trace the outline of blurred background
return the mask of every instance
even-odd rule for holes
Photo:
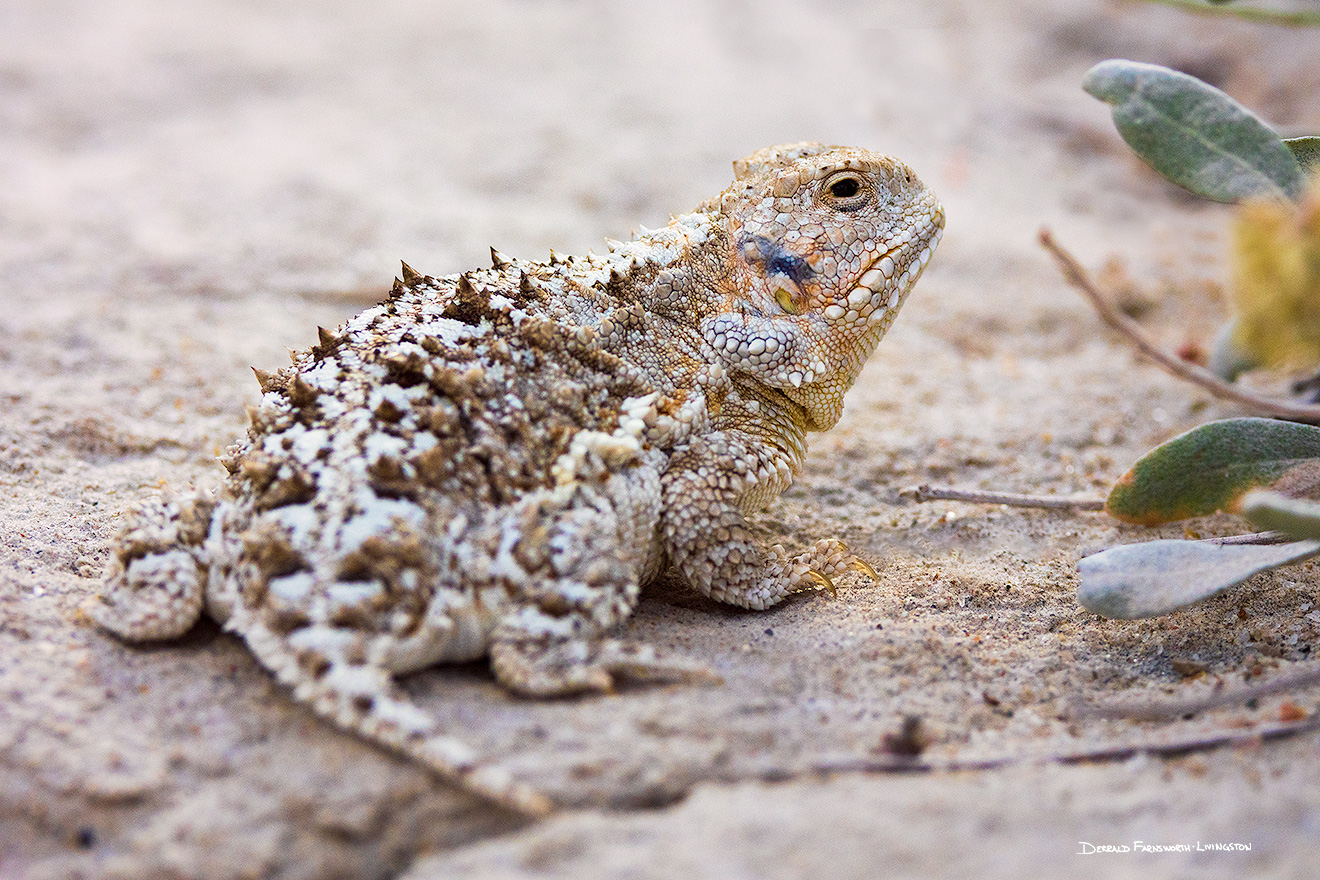
[[[381,284],[401,257],[434,274],[481,263],[490,244],[521,255],[581,250],[689,208],[727,183],[731,159],[768,144],[808,139],[866,146],[902,156],[950,203],[950,252],[973,216],[993,215],[995,250],[1059,215],[1093,212],[1098,191],[1139,187],[1102,106],[1077,88],[1081,72],[1103,57],[1119,56],[1174,65],[1222,87],[1278,124],[1316,127],[1320,104],[1314,33],[1216,21],[1135,2],[733,2],[625,3],[513,0],[480,3],[104,0],[8,1],[0,10],[0,280],[10,297],[39,282],[147,289],[275,292]]]
[[[1181,683],[1171,656],[1234,674],[1264,656],[1294,658],[1320,635],[1306,585],[1280,577],[1254,589],[1250,632],[1229,598],[1184,615],[1177,626],[1100,622],[1075,604],[1075,558],[1087,548],[1137,539],[1101,517],[910,503],[898,489],[920,482],[1097,496],[1146,448],[1193,423],[1237,412],[1159,373],[1106,334],[1035,242],[1047,224],[1170,349],[1222,324],[1229,208],[1189,197],[1142,166],[1114,132],[1108,107],[1080,90],[1082,72],[1109,56],[1168,64],[1220,87],[1288,134],[1320,133],[1320,32],[1205,18],[1135,0],[708,0],[701,2],[206,0],[0,0],[0,877],[383,877],[508,876],[531,870],[577,877],[627,864],[640,876],[873,877],[895,865],[928,876],[1059,876],[1081,840],[1254,840],[1250,859],[1085,862],[1097,875],[1146,878],[1171,865],[1188,876],[1304,876],[1315,856],[1313,744],[1188,759],[921,777],[815,776],[760,787],[746,779],[787,779],[821,756],[870,756],[908,713],[922,716],[945,754],[1075,748],[1115,732],[1060,720],[1072,696]],[[944,200],[949,224],[939,252],[830,434],[816,440],[800,481],[764,518],[766,532],[791,544],[836,534],[877,565],[882,583],[756,617],[711,607],[678,588],[642,602],[628,635],[710,660],[727,684],[701,692],[644,689],[621,698],[536,704],[508,700],[477,666],[429,672],[407,686],[482,752],[570,802],[670,808],[613,813],[587,809],[520,832],[405,764],[317,722],[277,687],[240,644],[212,627],[175,646],[131,650],[96,631],[78,608],[93,593],[120,511],[145,492],[219,483],[216,454],[244,429],[243,405],[258,393],[249,366],[269,368],[386,293],[401,260],[434,276],[487,264],[489,245],[524,259],[584,251],[689,210],[730,182],[732,161],[760,147],[803,139],[862,146],[902,157]]]

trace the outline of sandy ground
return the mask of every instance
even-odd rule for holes
[[[1320,857],[1320,773],[1314,736],[1187,755],[1064,766],[1037,758],[1128,741],[1164,742],[1278,721],[1280,697],[1167,723],[1066,721],[1068,705],[1119,695],[1191,694],[1306,662],[1319,631],[1312,567],[1283,571],[1194,610],[1146,623],[1103,622],[1075,604],[1076,558],[1103,545],[1184,533],[1123,528],[1101,516],[906,500],[898,490],[919,483],[1096,497],[1145,448],[1200,421],[1237,413],[1134,358],[1062,283],[1033,236],[1046,223],[1092,267],[1121,254],[1115,279],[1167,345],[1207,336],[1222,316],[1226,210],[1184,197],[1135,164],[1078,78],[1091,63],[1114,55],[1175,65],[1221,85],[1280,125],[1320,131],[1317,34],[1212,22],[1138,4],[988,0],[808,3],[489,3],[11,0],[0,6],[0,870],[3,878],[882,877],[1304,877]],[[879,585],[849,579],[836,600],[804,599],[767,613],[732,612],[668,582],[647,596],[624,635],[703,659],[726,679],[721,687],[639,689],[594,699],[532,704],[505,696],[480,664],[418,674],[406,686],[474,746],[571,807],[544,822],[523,825],[318,720],[273,683],[237,640],[208,625],[177,642],[144,650],[107,638],[78,609],[93,592],[119,512],[161,486],[216,485],[216,453],[244,429],[243,405],[257,396],[249,365],[270,366],[383,294],[401,259],[434,275],[482,265],[491,244],[520,257],[580,251],[690,208],[728,182],[731,160],[764,145],[807,139],[862,145],[903,156],[945,200],[950,223],[941,252],[849,399],[843,423],[816,442],[802,478],[761,520],[767,538],[798,546],[835,534],[877,564]],[[1022,758],[1004,769],[916,774],[818,771],[883,758],[885,738],[910,714],[924,720],[930,762]],[[1078,853],[1131,844],[1249,843],[1250,852]],[[1223,516],[1191,524],[1203,535],[1242,527]]]

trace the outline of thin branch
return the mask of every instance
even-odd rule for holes
[[[923,502],[933,500],[950,500],[974,503],[997,504],[1020,507],[1098,511],[1104,509],[1104,501],[1100,499],[1074,499],[1011,493],[1005,493],[932,487],[925,484],[901,490],[900,495],[911,495],[916,502]]]
[[[1259,23],[1272,24],[1290,27],[1311,27],[1320,26],[1320,13],[1304,11],[1295,11],[1291,12],[1251,7],[1220,5],[1212,5],[1200,0],[1144,0],[1144,2],[1173,7],[1200,14],[1229,16]]]
[[[1298,539],[1279,531],[1266,531],[1254,533],[1199,539],[1201,542],[1222,545],[1275,545],[1294,541]]]
[[[1123,760],[1142,754],[1164,757],[1174,757],[1249,742],[1257,742],[1278,739],[1320,729],[1320,714],[1301,721],[1268,723],[1245,729],[1235,729],[1170,741],[1111,742],[1089,749],[1040,755],[1022,754],[975,760],[924,761],[892,756],[821,761],[810,765],[809,772],[824,774],[846,772],[877,773],[921,773],[994,770],[1012,766],[1036,763],[1078,764],[1093,762]],[[777,780],[784,778],[784,773],[772,777]]]
[[[1145,336],[1138,323],[1117,309],[1106,300],[1075,258],[1055,242],[1049,230],[1042,228],[1039,233],[1039,241],[1054,257],[1068,282],[1085,295],[1103,320],[1126,337],[1143,353],[1172,374],[1200,386],[1216,396],[1234,401],[1262,415],[1311,424],[1320,424],[1320,406],[1296,405],[1250,393],[1222,380],[1207,370],[1163,351]]]
[[[1105,500],[1081,498],[1075,499],[1012,493],[1003,493],[933,487],[927,484],[899,489],[900,496],[909,497],[918,503],[934,500],[949,500],[973,503],[997,504],[1027,508],[1068,509],[1082,511],[1104,511]],[[1199,539],[1201,542],[1222,545],[1272,545],[1298,540],[1278,530]]]
[[[1250,700],[1313,686],[1320,682],[1320,668],[1313,667],[1282,674],[1264,682],[1239,688],[1221,690],[1203,697],[1167,701],[1139,699],[1108,702],[1081,707],[1069,713],[1069,717],[1078,719],[1093,718],[1147,720],[1156,720],[1198,713],[1228,705],[1245,703]]]

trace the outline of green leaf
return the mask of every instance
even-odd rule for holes
[[[1263,418],[1238,418],[1207,423],[1170,440],[1147,453],[1114,486],[1106,502],[1106,511],[1122,521],[1152,525],[1233,509],[1237,501],[1251,489],[1275,484],[1300,467],[1307,474],[1320,454],[1320,427]]]
[[[1144,161],[1169,180],[1197,194],[1220,202],[1235,202],[1254,195],[1294,199],[1300,197],[1306,180],[1296,159],[1277,134],[1250,111],[1223,92],[1191,76],[1161,66],[1111,58],[1089,69],[1083,80],[1083,89],[1113,106],[1113,120],[1123,138]]]
[[[1302,561],[1320,553],[1320,541],[1312,540],[1270,545],[1227,544],[1178,540],[1161,540],[1117,547],[1083,558],[1078,564],[1080,579],[1078,598],[1083,607],[1102,616],[1120,619],[1135,619],[1162,615],[1213,596],[1263,571]]]
[[[1283,139],[1283,143],[1293,152],[1295,158],[1305,173],[1313,174],[1320,170],[1320,137],[1314,136],[1306,136]]]
[[[1280,492],[1257,490],[1245,496],[1241,505],[1241,512],[1258,528],[1282,532],[1291,537],[1303,539],[1320,539],[1320,504],[1291,497]]]

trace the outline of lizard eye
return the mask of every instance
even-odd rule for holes
[[[823,201],[832,208],[842,211],[854,211],[865,205],[869,197],[869,189],[860,175],[851,171],[843,171],[827,179],[822,192]]]
[[[830,189],[831,195],[837,198],[848,198],[854,196],[861,187],[856,180],[852,178],[844,178],[831,184]]]

